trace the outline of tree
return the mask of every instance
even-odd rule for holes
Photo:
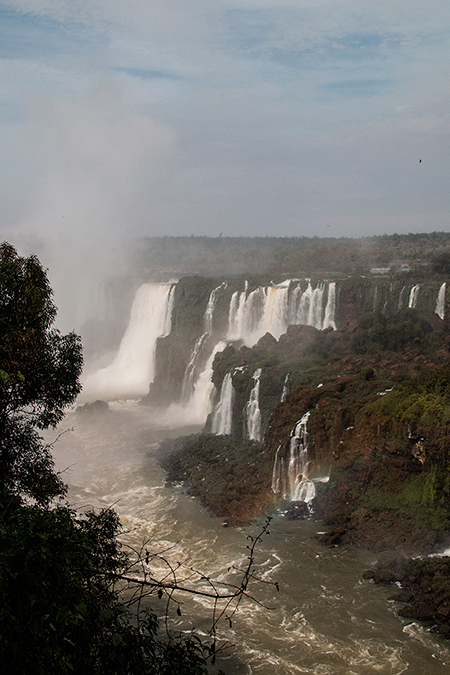
[[[10,493],[26,495],[42,503],[65,491],[64,485],[55,472],[49,448],[45,446],[38,431],[56,425],[62,418],[66,407],[74,401],[81,388],[79,380],[83,362],[80,338],[73,333],[62,335],[53,325],[56,315],[56,308],[52,300],[52,293],[45,271],[36,256],[20,257],[12,245],[3,242],[0,247],[0,478],[1,486]]]
[[[9,243],[0,245],[0,662],[10,675],[153,675],[206,675],[207,658],[214,661],[216,652],[215,629],[220,617],[230,619],[242,599],[249,596],[248,586],[254,575],[254,549],[261,536],[251,538],[247,563],[238,574],[238,582],[219,585],[192,569],[170,563],[163,554],[151,554],[145,549],[125,553],[120,541],[120,524],[117,514],[110,509],[80,515],[64,502],[55,503],[54,498],[65,494],[66,487],[55,471],[50,448],[44,444],[38,431],[57,424],[62,419],[65,407],[73,402],[79,392],[82,355],[80,339],[73,333],[64,336],[53,326],[56,310],[45,271],[36,257],[21,258]],[[182,592],[210,597],[214,605],[211,630],[212,644],[202,642],[194,635],[177,639],[169,632],[160,636],[157,619],[145,599],[153,595],[181,613],[179,596]],[[205,592],[191,585],[194,577],[209,587]],[[168,567],[161,578],[152,572],[162,563]]]

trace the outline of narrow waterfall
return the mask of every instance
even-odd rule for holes
[[[218,435],[227,435],[231,434],[232,428],[232,409],[234,397],[234,390],[232,382],[232,377],[231,373],[227,373],[224,378],[221,386],[220,399],[215,410],[212,423],[212,433]]]
[[[245,280],[245,287],[244,291],[240,292],[237,291],[232,294],[230,302],[227,339],[230,340],[241,340],[244,333],[244,318],[245,314],[244,310],[247,298],[248,282]]]
[[[249,399],[245,409],[246,417],[246,422],[248,437],[250,439],[260,441],[261,439],[261,414],[259,406],[259,392],[260,386],[261,368],[257,369],[253,375],[254,385],[251,391]]]
[[[283,446],[279,445],[276,452],[273,468],[272,477],[271,487],[272,491],[276,494],[284,494],[286,490],[285,489],[285,478],[284,461],[283,457],[280,457],[280,451]]]
[[[182,386],[182,393],[181,398],[185,401],[189,399],[194,389],[194,385],[196,378],[198,375],[198,364],[199,356],[206,341],[210,334],[206,332],[196,340],[196,341],[184,374]]]
[[[378,296],[378,288],[376,285],[374,291],[373,304],[372,311],[375,312],[376,312]]]
[[[227,283],[224,282],[214,289],[212,291],[209,297],[204,317],[204,332],[209,335],[213,333],[213,320],[214,312],[217,301],[217,297],[218,293],[222,288],[226,288]]]
[[[310,504],[316,495],[315,482],[308,477],[309,460],[308,455],[308,437],[307,424],[311,413],[307,411],[296,424],[291,433],[289,448],[289,456],[286,460],[282,455],[282,446],[278,446],[274,462],[272,477],[272,491],[291,501],[300,501]]]
[[[288,384],[290,376],[290,373],[288,373],[285,378],[281,397],[280,402],[284,402],[286,399],[288,391]]]
[[[193,395],[196,381],[199,376],[199,368],[206,355],[204,352],[205,345],[213,331],[213,322],[214,312],[217,300],[217,295],[220,290],[226,286],[226,281],[212,290],[209,297],[204,316],[204,332],[196,341],[185,371],[183,379],[182,388],[181,400],[186,402]]]
[[[445,300],[446,284],[444,281],[440,287],[437,298],[436,305],[435,313],[444,321],[445,309]]]
[[[138,397],[146,394],[154,377],[154,359],[157,338],[168,335],[171,329],[171,322],[175,284],[144,284],[137,291],[132,305],[129,323],[120,345],[118,352],[110,365],[87,377],[84,387],[84,394],[92,398],[103,398],[110,399],[115,398]]]
[[[183,406],[175,406],[178,411],[181,407],[183,411],[179,413],[181,418],[185,419],[194,424],[200,424],[204,423],[207,417],[211,413],[212,407],[212,393],[214,389],[214,385],[212,381],[213,365],[214,358],[217,352],[222,351],[226,346],[226,342],[219,342],[214,347],[197,379],[194,384],[192,395],[187,403]],[[173,412],[174,406],[171,406],[169,413]]]
[[[419,294],[420,284],[416,284],[411,288],[409,296],[408,305],[409,308],[415,308],[417,304]]]
[[[400,292],[397,306],[397,310],[399,311],[403,308],[404,304],[404,297],[406,293],[406,286],[403,286]]]
[[[328,292],[327,303],[325,309],[325,314],[322,329],[331,328],[336,331],[335,317],[336,303],[336,282],[332,282],[328,284]]]
[[[310,412],[306,412],[296,425],[291,433],[290,448],[290,454],[288,468],[288,482],[289,492],[288,496],[291,501],[301,501],[309,503],[314,499],[316,492],[314,482],[308,479],[308,438],[307,423],[310,416]]]

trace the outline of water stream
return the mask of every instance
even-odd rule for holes
[[[276,512],[269,533],[258,549],[259,573],[265,580],[279,581],[280,592],[267,585],[254,585],[254,596],[272,609],[266,609],[256,602],[244,601],[231,627],[223,623],[220,634],[235,645],[233,651],[219,664],[227,675],[291,675],[297,673],[312,673],[320,675],[357,675],[372,674],[445,675],[450,667],[450,653],[446,644],[417,625],[395,616],[395,605],[385,599],[396,590],[377,586],[361,579],[361,572],[373,563],[372,555],[350,548],[329,549],[318,542],[315,536],[322,526],[312,521],[289,521]],[[145,540],[153,551],[170,548],[171,560],[184,562],[216,578],[225,579],[229,565],[241,565],[247,554],[247,533],[258,531],[258,523],[248,529],[223,528],[221,519],[210,516],[196,500],[186,495],[182,487],[165,488],[165,476],[155,457],[158,440],[167,436],[193,432],[196,428],[174,429],[160,424],[154,412],[133,402],[115,401],[104,414],[69,413],[61,427],[73,429],[62,436],[54,448],[56,463],[69,485],[69,499],[77,508],[112,506],[119,512],[125,532],[124,539],[136,547]],[[192,623],[205,630],[211,609],[202,599],[183,604],[183,615],[192,617]]]

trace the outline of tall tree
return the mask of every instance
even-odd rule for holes
[[[13,246],[6,242],[0,245],[0,485],[9,493],[31,497],[42,504],[65,491],[65,486],[55,472],[50,452],[39,434],[39,430],[54,426],[62,419],[65,408],[74,401],[81,388],[79,380],[83,362],[80,338],[73,333],[62,335],[54,326],[56,310],[46,272],[36,256],[20,257]]]

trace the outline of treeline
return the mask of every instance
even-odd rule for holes
[[[266,273],[276,275],[339,276],[345,274],[365,274],[372,268],[390,266],[393,274],[408,267],[417,271],[424,267],[428,273],[434,269],[438,274],[450,266],[450,234],[442,232],[399,235],[398,234],[359,238],[280,237],[151,237],[140,241],[133,257],[133,263],[141,273],[148,276],[160,273],[217,275]]]

